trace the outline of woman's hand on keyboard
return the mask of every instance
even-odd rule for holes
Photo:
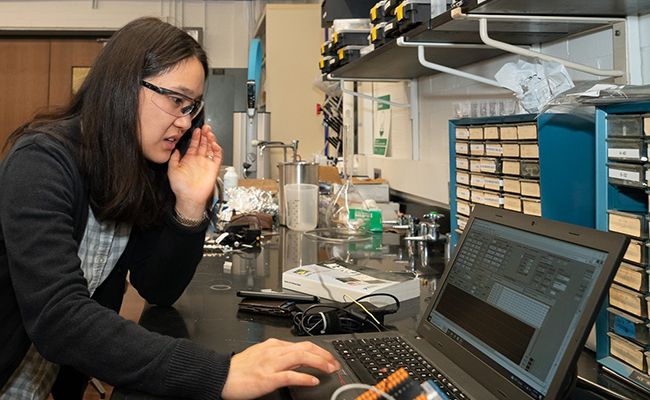
[[[293,371],[302,366],[314,368],[330,373],[340,369],[340,365],[329,352],[310,342],[291,343],[274,339],[270,339],[255,345],[232,357],[229,374],[222,392],[222,398],[228,400],[254,399],[286,386],[314,386],[319,383],[318,379],[310,375]]]

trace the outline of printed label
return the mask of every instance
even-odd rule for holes
[[[456,129],[456,137],[459,138],[469,138],[470,135],[469,130],[465,129]]]
[[[639,159],[640,157],[640,151],[637,149],[614,149],[610,148],[609,150],[608,148],[608,157],[612,158],[631,159]]]
[[[486,145],[485,148],[486,153],[490,155],[502,155],[503,153],[503,147],[498,145]]]
[[[634,182],[640,182],[640,174],[636,172],[622,170],[610,168],[609,171],[609,177],[612,178],[624,180]]]

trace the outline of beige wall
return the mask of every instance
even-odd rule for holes
[[[320,5],[316,4],[306,5],[268,5],[266,11],[266,38],[265,42],[266,70],[266,110],[271,113],[271,139],[289,143],[293,140],[299,140],[299,153],[303,159],[311,159],[311,154],[320,152],[323,147],[323,137],[322,116],[316,115],[316,104],[323,101],[325,95],[313,87],[313,81],[319,74],[320,47],[324,40],[324,33],[320,26]],[[277,162],[282,161],[283,153],[274,149],[271,164],[272,177],[277,177]]]
[[[97,0],[95,9],[91,0],[64,1],[4,1],[0,2],[0,30],[115,30],[137,17],[153,15],[161,17],[178,26],[199,28],[203,28],[203,43],[209,56],[211,67],[222,68],[243,68],[247,66],[248,50],[250,40],[249,25],[249,11],[253,5],[248,1],[133,1]]]

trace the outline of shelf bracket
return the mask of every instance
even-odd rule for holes
[[[625,21],[625,19],[618,18],[576,17],[512,15],[468,14],[463,13],[458,8],[451,11],[452,19],[458,19],[475,20],[479,22],[479,31],[480,37],[484,44],[494,48],[506,51],[511,53],[547,61],[556,61],[568,68],[583,72],[597,76],[620,77],[624,75],[624,71],[620,70],[612,70],[600,69],[538,52],[493,39],[489,36],[488,29],[488,20],[509,21],[534,21],[553,22],[576,23],[602,23],[611,24],[616,22]]]
[[[389,105],[393,107],[404,108],[408,108],[412,106],[407,103],[399,103],[393,102],[372,96],[349,90],[345,88],[345,83],[346,79],[328,76],[328,79],[340,81],[340,86],[343,93],[362,98],[367,99],[372,101]],[[350,79],[350,81],[363,81],[365,80]],[[367,81],[378,82],[375,80],[369,80]]]
[[[421,65],[427,68],[472,80],[482,83],[501,88],[503,87],[496,80],[469,73],[456,69],[427,61],[425,57],[425,47],[442,47],[465,48],[484,48],[487,46],[481,45],[455,44],[451,43],[440,43],[418,42],[406,42],[403,37],[398,37],[396,42],[399,47],[418,47],[418,59]]]

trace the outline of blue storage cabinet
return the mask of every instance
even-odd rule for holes
[[[610,169],[606,164],[612,160],[608,160],[608,136],[609,122],[608,118],[630,115],[641,115],[650,113],[650,102],[609,105],[596,108],[596,228],[605,231],[609,230],[609,223],[608,210],[615,210],[633,214],[648,214],[648,195],[645,187],[635,187],[623,186],[610,182]],[[650,376],[647,371],[648,353],[643,357],[645,371],[634,368],[619,358],[612,354],[612,342],[616,346],[620,346],[620,341],[611,337],[614,333],[619,333],[630,338],[634,338],[634,330],[627,329],[632,325],[624,319],[620,325],[615,315],[611,316],[615,324],[610,324],[610,313],[606,310],[610,303],[609,296],[605,305],[599,314],[596,325],[597,341],[597,358],[599,363],[615,373],[645,389],[650,391]],[[647,345],[631,342],[643,351],[649,350]],[[648,265],[646,261],[636,264],[647,272]],[[645,168],[642,160],[629,164]],[[643,182],[647,182],[647,175],[643,173],[640,178]],[[643,324],[648,324],[647,316],[641,317]],[[642,296],[648,296],[647,292],[638,292]],[[630,256],[629,251],[626,255],[626,263]],[[641,247],[646,250],[645,244]],[[624,342],[625,347],[629,342]],[[646,135],[650,134],[646,129]],[[643,141],[643,135],[639,140]]]
[[[566,114],[547,114],[538,115],[530,114],[499,117],[457,119],[449,121],[450,165],[450,222],[452,237],[452,249],[458,241],[458,233],[456,179],[456,127],[496,125],[501,126],[536,123],[539,149],[539,175],[541,210],[542,217],[588,227],[595,227],[595,200],[596,195],[595,180],[595,170],[596,138],[594,121]]]

